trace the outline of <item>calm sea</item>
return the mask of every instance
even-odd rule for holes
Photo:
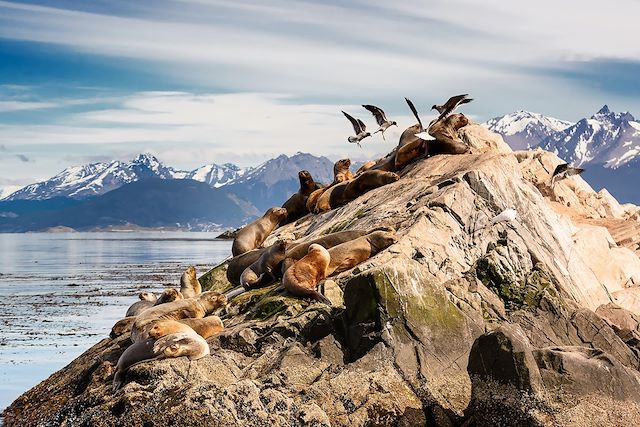
[[[43,380],[97,342],[108,335],[113,323],[123,317],[129,305],[137,300],[137,294],[144,289],[159,292],[168,287],[177,287],[183,270],[190,265],[195,265],[200,275],[230,254],[231,242],[214,240],[214,233],[148,232],[123,233],[0,234],[0,375],[0,411],[26,390]]]

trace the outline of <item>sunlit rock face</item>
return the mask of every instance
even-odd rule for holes
[[[7,425],[67,424],[130,425],[177,423],[181,425],[462,425],[633,425],[639,416],[640,310],[638,242],[640,223],[637,207],[619,204],[606,192],[596,193],[578,176],[549,185],[550,175],[561,159],[545,151],[512,152],[500,137],[473,123],[459,130],[460,139],[472,148],[469,154],[435,156],[415,162],[400,172],[401,180],[368,192],[343,207],[278,228],[265,244],[280,238],[307,239],[337,231],[389,226],[397,230],[398,242],[356,267],[332,278],[321,288],[332,302],[331,306],[287,296],[279,283],[234,297],[221,314],[227,330],[208,340],[212,355],[192,363],[185,358],[141,363],[128,372],[125,386],[114,395],[111,388],[112,366],[127,345],[127,337],[103,340],[64,369],[21,397],[5,413]],[[224,291],[231,288],[225,277],[224,263],[200,278],[203,288]],[[518,212],[515,220],[493,224],[491,219],[510,207]]]

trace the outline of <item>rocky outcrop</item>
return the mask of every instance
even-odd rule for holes
[[[126,337],[104,340],[63,369],[19,398],[5,413],[7,425],[160,425],[171,422],[181,425],[439,425],[633,425],[640,414],[638,371],[640,363],[636,277],[640,262],[632,247],[614,237],[606,222],[632,219],[631,208],[618,205],[613,198],[593,191],[579,176],[558,182],[552,190],[547,183],[559,159],[549,152],[511,152],[500,137],[473,123],[459,130],[459,139],[472,148],[469,154],[432,156],[412,164],[400,172],[401,180],[371,191],[340,208],[317,215],[310,215],[276,230],[264,245],[281,238],[304,239],[342,230],[391,226],[397,230],[398,242],[367,261],[326,281],[322,287],[332,306],[289,297],[278,283],[236,296],[220,314],[227,330],[208,340],[212,355],[191,363],[185,358],[142,363],[129,370],[124,387],[114,395],[111,390],[112,365],[126,346]],[[229,290],[224,262],[199,279],[204,289]],[[515,221],[491,225],[491,218],[510,206],[519,213]]]

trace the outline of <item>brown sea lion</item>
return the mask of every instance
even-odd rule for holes
[[[284,260],[286,248],[291,242],[287,240],[279,240],[267,248],[257,260],[244,270],[240,279],[240,285],[248,290],[266,286],[277,280],[280,272],[280,263]]]
[[[321,195],[316,204],[316,211],[321,212],[327,211],[343,205],[355,199],[371,190],[396,181],[400,178],[396,173],[378,170],[369,170],[358,175],[352,180],[343,182],[329,189]]]
[[[184,298],[191,298],[201,294],[202,290],[201,285],[197,278],[196,274],[196,270],[194,266],[189,266],[186,270],[182,275],[180,281],[180,291]]]
[[[330,301],[316,289],[319,282],[326,277],[326,271],[330,262],[330,256],[327,249],[317,244],[313,244],[309,247],[307,255],[296,262],[284,273],[282,281],[284,288],[290,293],[295,296],[313,299],[330,305]]]
[[[146,309],[152,307],[157,301],[156,295],[150,292],[141,292],[139,295],[139,300],[131,305],[128,309],[125,316],[135,316]]]
[[[307,241],[299,242],[292,242],[287,248],[285,257],[290,259],[299,260],[307,254],[309,246],[313,244],[319,244],[327,249],[340,244],[357,238],[369,234],[371,231],[363,230],[347,230],[329,234],[311,239]]]
[[[153,347],[153,353],[159,355],[156,357],[169,358],[173,358],[185,356],[190,360],[197,360],[205,356],[210,354],[210,349],[208,344],[205,339],[192,331],[186,333],[184,332],[167,335],[157,340]]]
[[[258,248],[281,221],[286,217],[287,213],[286,209],[273,207],[268,209],[262,217],[242,228],[237,234],[232,246],[232,254],[236,256],[257,248]]]
[[[176,289],[169,288],[165,290],[160,296],[154,305],[155,306],[175,301],[184,299],[182,293]]]
[[[462,142],[457,131],[468,124],[469,120],[462,114],[457,113],[449,116],[432,124],[428,130],[429,135],[433,136],[435,141],[429,141],[429,155],[446,154],[463,154],[469,152],[471,148]]]
[[[139,341],[147,338],[146,333],[146,329],[147,325],[156,320],[178,320],[186,318],[201,318],[206,316],[211,313],[216,309],[226,304],[226,296],[216,292],[211,291],[207,291],[194,298],[179,300],[153,307],[145,311],[138,315],[132,327],[131,336],[132,341]]]
[[[397,146],[399,148],[410,143],[414,143],[421,138],[414,136],[422,131],[420,124],[416,124],[411,126],[404,130],[400,137],[399,142]]]
[[[115,393],[122,385],[124,383],[126,371],[132,366],[147,360],[155,359],[157,356],[153,348],[155,343],[155,339],[147,339],[132,344],[124,351],[120,357],[116,366],[116,372],[113,379],[113,389]]]
[[[255,262],[268,248],[261,248],[259,249],[255,249],[234,257],[228,262],[226,274],[227,280],[231,283],[237,286],[240,285],[240,278],[245,269]]]
[[[376,231],[369,234],[341,244],[328,249],[330,257],[330,262],[327,271],[327,276],[345,271],[365,261],[398,241],[395,236],[395,232],[381,231]]]
[[[116,322],[112,328],[110,334],[110,338],[114,339],[122,335],[131,331],[132,326],[136,319],[136,316],[128,316]]]
[[[298,172],[300,187],[297,193],[293,194],[282,206],[287,212],[286,218],[281,221],[279,225],[284,225],[290,223],[299,219],[308,213],[306,203],[310,193],[324,187],[323,186],[315,182],[309,172],[305,170]]]
[[[400,171],[406,166],[414,161],[420,157],[426,155],[427,149],[427,141],[420,139],[408,143],[397,149],[395,156],[394,163],[394,167],[396,171]]]
[[[351,160],[347,158],[348,159],[340,159],[334,163],[334,182],[330,185],[334,185],[348,180],[353,179],[353,175],[350,170]]]
[[[363,172],[370,169],[374,166],[376,165],[377,161],[373,160],[365,162],[365,163],[357,170],[355,175],[358,175]]]
[[[147,334],[151,338],[158,339],[164,336],[175,333],[186,332],[184,333],[192,332],[196,333],[206,339],[224,330],[224,326],[222,320],[216,316],[209,316],[199,319],[182,319],[178,321],[170,320],[161,320],[150,323]]]

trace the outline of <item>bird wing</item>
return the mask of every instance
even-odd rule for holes
[[[559,164],[555,169],[552,175],[552,177],[558,175],[563,172],[564,172],[568,169],[569,165],[566,163],[562,164]]]
[[[387,121],[387,119],[383,110],[378,107],[371,105],[362,105],[362,106],[373,114],[376,120],[378,125],[381,126]]]
[[[450,108],[452,110],[464,100],[469,95],[467,94],[463,94],[461,95],[453,96],[444,104],[447,109]]]
[[[420,127],[421,132],[424,131],[424,128],[421,121],[419,117],[416,109],[412,101],[405,97],[405,99],[409,107],[417,120]]]
[[[342,112],[346,118],[350,121],[353,127],[355,134],[357,135],[361,132],[360,125],[361,122],[360,122],[346,112],[342,111]]]
[[[360,127],[360,132],[358,132],[358,134],[362,132],[366,131],[366,126],[362,120],[361,119],[357,119],[357,121]]]

